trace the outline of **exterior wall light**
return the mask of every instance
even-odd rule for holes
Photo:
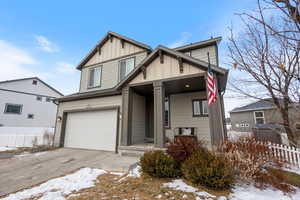
[[[60,116],[58,116],[57,119],[58,122],[62,121],[62,117]]]
[[[190,85],[188,84],[185,85],[186,88],[190,88]]]

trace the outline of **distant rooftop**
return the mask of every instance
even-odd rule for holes
[[[271,98],[266,98],[268,99],[263,99],[247,105],[240,107],[235,108],[231,111],[229,112],[232,113],[247,111],[255,110],[266,109],[273,108],[275,107],[274,103],[273,103]]]

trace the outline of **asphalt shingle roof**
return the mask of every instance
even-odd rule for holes
[[[231,111],[230,111],[231,113],[238,112],[246,111],[250,110],[254,110],[265,109],[275,107],[274,103],[270,100],[272,99],[262,99],[264,100],[260,100],[253,103],[251,103],[247,105],[240,107],[235,108]]]

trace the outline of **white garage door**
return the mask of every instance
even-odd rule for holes
[[[117,110],[103,110],[99,111],[77,112],[72,113],[68,113],[66,122],[65,141],[64,147],[90,149],[111,151],[115,151],[116,144],[117,114]]]

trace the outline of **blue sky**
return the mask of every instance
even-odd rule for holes
[[[220,47],[220,57],[223,66],[227,68],[226,64],[226,39],[229,33],[227,27],[233,24],[235,29],[239,30],[239,23],[235,14],[254,8],[255,0],[238,0],[182,1],[98,1],[54,1],[39,1],[2,1],[0,8],[0,65],[1,69],[0,80],[5,80],[33,76],[38,76],[65,94],[77,92],[79,84],[79,72],[74,68],[104,34],[109,30],[122,34],[155,47],[160,44],[171,47],[207,39],[213,36],[223,36],[223,41]],[[235,106],[231,103],[232,99],[228,99],[228,107],[226,104],[226,111]]]

